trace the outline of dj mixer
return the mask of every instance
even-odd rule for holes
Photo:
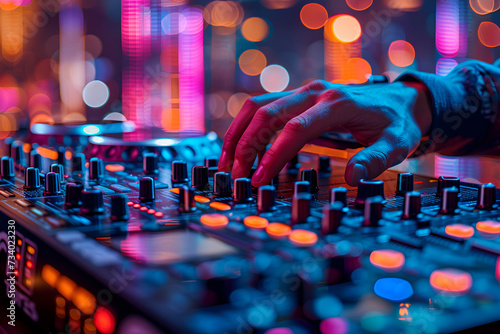
[[[355,188],[344,183],[345,161],[306,153],[295,157],[271,184],[255,189],[248,178],[232,180],[231,174],[217,172],[217,157],[196,153],[163,154],[160,147],[143,148],[132,158],[106,157],[99,148],[88,148],[79,152],[54,148],[55,155],[47,154],[47,148],[25,152],[23,143],[9,142],[8,153],[1,158],[0,209],[1,220],[0,245],[4,289],[3,305],[9,305],[8,297],[15,290],[15,327],[8,326],[10,310],[1,320],[1,327],[12,333],[251,333],[281,334],[300,333],[436,333],[466,330],[487,324],[494,329],[500,320],[500,211],[497,206],[498,191],[493,184],[469,184],[451,176],[432,178],[389,170],[375,180],[364,180]],[[117,146],[114,151],[127,152]]]

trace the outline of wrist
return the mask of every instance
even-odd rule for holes
[[[430,131],[432,120],[432,109],[431,98],[430,93],[426,85],[420,82],[402,82],[405,86],[417,90],[417,97],[414,104],[412,112],[413,117],[415,121],[421,132],[422,137],[428,136]]]

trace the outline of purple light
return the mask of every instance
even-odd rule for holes
[[[437,0],[436,19],[436,46],[438,51],[445,57],[456,57],[459,51],[460,31],[459,26],[459,0]]]
[[[446,76],[454,67],[458,65],[458,63],[456,60],[448,58],[441,58],[437,61],[436,68],[436,74],[443,76]]]

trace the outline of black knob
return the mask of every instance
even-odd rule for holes
[[[358,205],[364,205],[366,199],[370,197],[381,196],[385,202],[384,189],[384,182],[380,180],[361,180],[358,186],[357,196],[354,202]]]
[[[143,158],[143,172],[148,175],[151,174],[158,174],[158,157],[156,154],[148,152],[149,153],[144,153]]]
[[[321,230],[323,235],[331,234],[336,233],[338,229],[341,224],[341,220],[347,211],[347,209],[342,201],[338,201],[333,203],[325,204],[322,211],[323,214],[321,226]]]
[[[58,173],[52,172],[50,172],[45,175],[45,190],[44,195],[49,196],[60,195],[62,192],[61,187],[61,183],[60,178]]]
[[[86,189],[81,192],[82,204],[80,210],[82,214],[90,215],[103,213],[105,210],[103,199],[103,194],[100,190],[94,189]]]
[[[287,164],[287,173],[292,174],[296,174],[300,168],[301,166],[298,155],[295,155]]]
[[[11,156],[14,160],[14,164],[17,168],[21,166],[26,166],[24,150],[23,149],[23,143],[17,141],[12,144],[11,151]]]
[[[475,206],[479,209],[486,210],[491,210],[496,203],[496,192],[495,185],[491,183],[487,183],[489,184],[482,184],[479,190],[479,192],[477,202],[477,206]]]
[[[12,148],[13,142],[14,144],[14,139],[11,137],[7,137],[6,139],[5,137],[4,143],[6,146],[6,152],[8,157],[11,157]]]
[[[260,186],[258,189],[258,198],[257,202],[258,211],[261,212],[267,212],[275,210],[275,208],[276,188],[273,186],[267,185],[263,185],[265,186]]]
[[[421,210],[421,196],[420,192],[414,191],[409,191],[405,193],[404,198],[402,218],[405,219],[416,219]]]
[[[49,171],[54,172],[59,174],[59,178],[63,184],[65,183],[64,172],[64,170],[63,165],[59,164],[52,164]]]
[[[172,164],[172,183],[186,183],[189,181],[186,162],[182,161],[173,161]]]
[[[104,177],[104,165],[102,160],[96,157],[94,157],[90,159],[89,164],[89,179],[95,181],[97,181]]]
[[[291,220],[292,225],[296,224],[305,223],[307,222],[307,219],[310,215],[310,202],[312,198],[312,194],[303,192],[297,194],[292,197]]]
[[[307,181],[298,181],[294,182],[294,195],[304,192],[308,193],[312,192],[310,190],[311,188],[310,183]]]
[[[71,183],[67,183],[66,188],[65,205],[70,208],[82,206],[82,192],[83,188],[82,184]]]
[[[441,204],[441,208],[440,213],[449,215],[450,214],[457,214],[459,210],[458,209],[458,205],[459,197],[458,199],[459,191],[457,187],[448,187],[443,189],[442,188]]]
[[[209,189],[208,172],[208,168],[204,166],[194,166],[192,169],[192,185],[195,189],[200,191],[204,191]]]
[[[206,157],[204,161],[204,166],[208,168],[215,167],[219,166],[218,165],[218,159],[214,157]]]
[[[83,173],[83,172],[85,169],[85,155],[82,153],[77,153],[73,156],[72,161],[72,172],[79,172]]]
[[[330,164],[330,157],[326,156],[320,156],[319,159],[319,171],[320,173],[324,173],[326,174],[331,173],[332,170]]]
[[[61,147],[58,148],[58,152],[57,163],[60,164],[64,166],[66,161],[66,159],[65,155],[67,150],[66,149],[66,148],[61,146]]]
[[[155,185],[154,180],[150,177],[143,177],[139,182],[139,200],[142,202],[150,202],[155,200]]]
[[[13,158],[5,156],[1,158],[1,162],[0,171],[2,178],[6,179],[10,179],[15,177],[14,162]]]
[[[319,189],[318,184],[318,175],[316,170],[315,169],[312,169],[308,170],[303,170],[301,174],[301,180],[304,181],[308,181],[310,184],[311,193],[316,194],[314,193],[318,193]]]
[[[455,187],[457,188],[459,194],[460,192],[460,179],[457,177],[450,177],[440,176],[438,179],[437,189],[436,196],[442,196],[444,188]]]
[[[35,190],[41,187],[40,176],[39,169],[34,167],[30,167],[25,169],[25,184],[24,189],[29,190]]]
[[[127,204],[128,198],[125,194],[121,194],[111,197],[111,215],[110,217],[112,221],[123,221],[128,220],[129,216],[129,209]]]
[[[413,174],[411,173],[399,173],[397,177],[397,185],[396,194],[400,195],[404,195],[407,192],[413,191],[414,189],[414,185]]]
[[[231,177],[229,173],[221,172],[219,172],[214,174],[213,187],[214,188],[213,195],[215,197],[231,197],[232,195],[231,184]]]
[[[248,203],[253,201],[252,192],[251,180],[247,178],[240,178],[235,180],[234,185],[234,199],[233,199],[235,203]]]
[[[382,217],[382,213],[383,207],[385,200],[382,196],[378,196],[373,197],[365,198],[364,209],[364,219],[363,226],[369,226],[374,227],[379,226],[379,222]]]
[[[38,168],[40,171],[42,168],[42,158],[40,154],[38,154],[36,150],[32,150],[30,153],[30,167]]]
[[[341,202],[345,205],[343,206],[347,206],[347,189],[343,187],[338,187],[336,188],[332,188],[330,192],[330,201],[328,201],[332,204],[336,202]]]
[[[196,210],[196,203],[194,199],[195,194],[194,190],[195,189],[188,186],[184,185],[179,188],[179,211],[185,213],[192,212]]]

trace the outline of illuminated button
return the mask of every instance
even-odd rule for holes
[[[127,204],[129,206],[131,206],[135,204],[131,201],[128,201]]]
[[[491,221],[481,221],[476,224],[476,228],[480,233],[489,234],[489,235],[494,234],[500,234],[500,222],[489,220]]]
[[[451,236],[464,239],[468,239],[474,235],[474,230],[472,226],[461,224],[451,224],[445,227],[445,233]]]
[[[374,266],[384,270],[392,272],[397,271],[402,268],[405,262],[405,256],[400,252],[392,250],[387,249],[385,250],[379,250],[373,251],[370,255],[370,261]]]
[[[28,254],[29,252],[32,256],[35,252],[35,249],[31,246],[28,245],[27,250],[28,250]]]
[[[16,260],[19,261],[21,260],[21,255],[20,254],[16,254]]]
[[[195,195],[194,198],[195,201],[199,203],[206,203],[210,202],[210,199],[206,197],[198,195]]]
[[[298,246],[312,246],[317,243],[318,237],[314,232],[313,232],[306,230],[300,229],[296,229],[291,232],[289,236],[289,240],[294,244]]]
[[[141,205],[137,203],[133,205],[134,206],[132,207],[137,209],[141,207]]]
[[[28,260],[26,263],[26,265],[30,270],[33,266],[33,263],[32,262]]]
[[[140,206],[140,211],[147,211],[150,209],[148,207],[142,206],[141,208]]]
[[[161,212],[155,212],[155,217],[160,218],[161,218],[165,215]]]
[[[106,334],[110,334],[114,332],[116,327],[116,322],[115,318],[111,312],[103,307],[99,307],[96,311],[93,318],[94,318],[94,322],[95,326],[100,333]]]
[[[223,227],[227,225],[229,221],[227,216],[221,214],[217,214],[213,213],[215,214],[205,214],[200,217],[200,222],[204,225],[208,227],[215,228],[219,228]]]
[[[472,278],[470,274],[466,272],[456,269],[447,268],[445,269],[435,270],[430,277],[430,285],[436,290],[442,292],[446,292],[456,294],[463,294],[467,293],[470,289],[472,285]]]
[[[122,165],[118,164],[110,164],[106,165],[105,169],[110,172],[115,172],[124,171],[125,169],[126,168]]]
[[[270,223],[266,228],[266,232],[272,237],[277,238],[281,238],[285,237],[289,235],[291,231],[291,227],[288,225],[281,223]]]
[[[17,243],[20,247],[22,244],[22,240],[20,239],[18,239]]]
[[[218,210],[222,211],[226,211],[231,209],[231,206],[225,203],[219,202],[213,202],[209,204],[210,207],[215,209]]]
[[[170,189],[171,192],[177,194],[179,194],[179,188],[174,188]]]
[[[146,212],[149,214],[155,214],[156,210],[152,209],[150,209]]]
[[[244,219],[244,225],[250,228],[259,229],[263,229],[267,227],[269,225],[269,221],[266,219],[262,217],[256,216],[249,216],[245,218]]]

